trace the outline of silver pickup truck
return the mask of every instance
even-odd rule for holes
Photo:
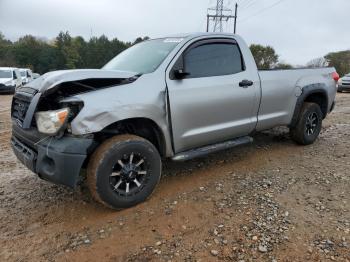
[[[11,141],[14,152],[20,161],[43,179],[75,188],[86,174],[88,185],[94,198],[108,207],[119,209],[130,207],[144,201],[154,190],[161,176],[161,159],[170,158],[176,161],[183,161],[221,150],[252,142],[254,133],[280,126],[289,126],[292,140],[299,144],[306,145],[313,143],[320,133],[322,121],[333,108],[336,92],[336,83],[339,77],[334,68],[258,71],[253,57],[246,43],[238,35],[202,33],[149,40],[133,46],[117,56],[100,70],[73,70],[50,72],[22,87],[15,93],[12,104],[13,135]]]

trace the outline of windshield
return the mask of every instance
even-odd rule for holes
[[[12,78],[12,71],[10,70],[0,70],[0,78]]]
[[[135,72],[139,74],[145,74],[150,73],[155,71],[169,54],[183,39],[181,38],[168,38],[166,39],[159,39],[147,41],[141,43],[133,46],[121,53],[104,66],[103,69],[111,70],[115,70],[128,71]]]
[[[22,77],[26,77],[26,71],[20,71],[20,73]]]

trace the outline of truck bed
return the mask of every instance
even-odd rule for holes
[[[330,75],[335,71],[334,68],[318,68],[314,69],[304,68],[299,69],[274,70],[260,70],[258,71],[261,81],[261,100],[258,118],[257,130],[259,131],[271,128],[278,123],[281,125],[289,125],[293,116],[294,110],[298,96],[301,96],[301,88],[311,82],[317,84],[327,85],[327,89],[332,102],[335,95],[335,90],[331,87],[334,86],[334,81]],[[328,105],[330,108],[331,104]]]

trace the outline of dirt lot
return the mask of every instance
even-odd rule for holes
[[[218,260],[233,261],[350,261],[350,94],[340,94],[337,99],[338,103],[336,109],[326,120],[320,138],[314,145],[306,147],[297,146],[289,140],[287,130],[278,129],[257,135],[254,144],[181,164],[170,162],[165,163],[163,180],[150,200],[134,208],[119,212],[113,212],[93,202],[85,186],[74,192],[65,188],[42,181],[16,161],[9,145],[10,134],[10,121],[9,116],[11,96],[0,96],[0,261],[214,261]]]

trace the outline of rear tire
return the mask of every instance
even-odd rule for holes
[[[290,135],[292,139],[297,143],[301,145],[309,145],[315,142],[320,133],[322,126],[323,114],[318,104],[312,103],[307,102],[303,104],[297,123],[294,127],[290,129]]]
[[[95,200],[110,208],[118,210],[134,206],[146,200],[154,190],[160,179],[161,175],[161,159],[157,150],[153,144],[146,140],[140,137],[132,135],[118,135],[104,142],[92,155],[87,168],[87,184],[92,195]]]

